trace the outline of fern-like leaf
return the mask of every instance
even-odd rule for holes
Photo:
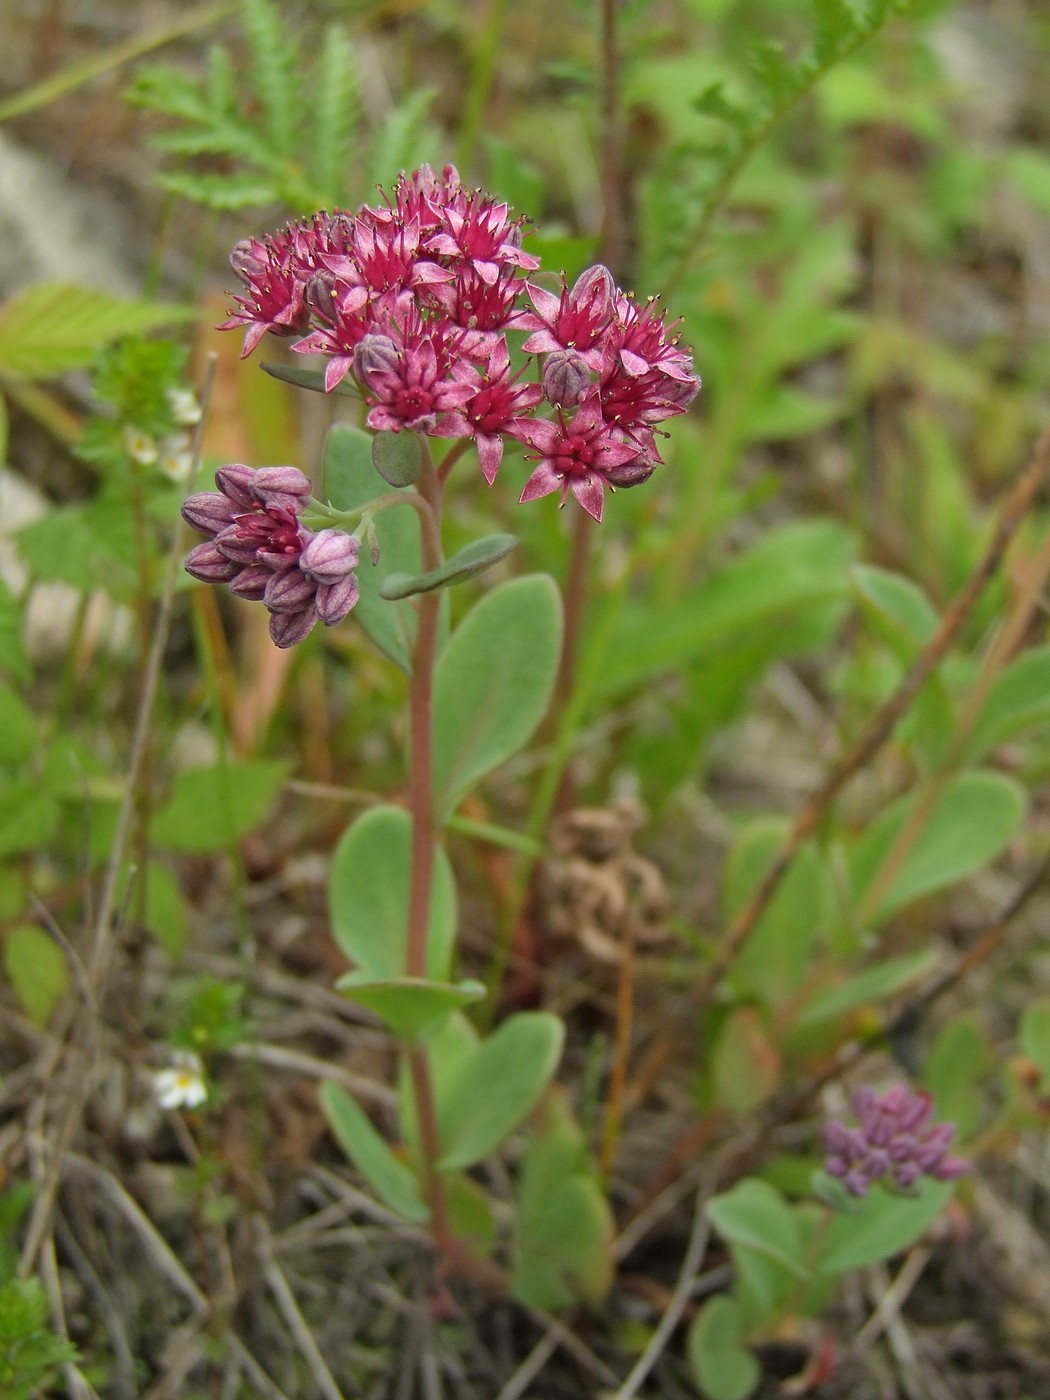
[[[328,25],[324,33],[312,103],[310,175],[319,193],[318,203],[330,208],[346,198],[347,176],[352,157],[354,138],[360,126],[361,110],[358,76],[351,45],[338,25]]]
[[[280,10],[268,0],[243,0],[243,19],[251,53],[252,84],[262,110],[265,129],[275,154],[286,161],[293,160],[297,153],[299,131],[305,112],[300,82],[298,45],[282,23]]]

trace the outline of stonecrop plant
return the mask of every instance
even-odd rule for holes
[[[427,166],[399,180],[384,204],[319,214],[236,246],[230,262],[244,286],[223,329],[245,328],[244,356],[270,336],[292,339],[295,353],[326,356],[324,370],[268,367],[294,383],[361,399],[365,429],[338,424],[330,433],[319,494],[299,467],[229,464],[216,471],[216,490],[190,494],[181,511],[187,522],[209,538],[191,550],[185,564],[192,577],[266,606],[271,640],[284,649],[303,641],[319,621],[333,627],[357,607],[363,627],[409,674],[409,809],[375,807],[353,823],[335,856],[331,881],[333,928],[355,968],[340,985],[381,1016],[405,1044],[408,1079],[400,1095],[408,1162],[393,1154],[352,1099],[329,1084],[322,1094],[334,1131],[380,1197],[413,1220],[427,1220],[448,1263],[481,1267],[462,1242],[449,1199],[470,1189],[463,1172],[494,1150],[537,1106],[556,1067],[563,1034],[560,1020],[545,1012],[518,1012],[483,1040],[459,1009],[486,994],[481,982],[451,980],[456,924],[453,876],[441,846],[441,831],[478,778],[524,745],[545,713],[561,650],[561,612],[554,582],[543,574],[512,579],[489,591],[448,637],[439,590],[497,564],[517,542],[505,533],[476,539],[445,559],[440,514],[445,481],[471,446],[487,484],[496,486],[508,444],[521,445],[526,465],[520,503],[558,493],[600,524],[608,493],[645,482],[659,465],[659,424],[684,412],[699,390],[699,378],[654,298],[638,305],[600,264],[552,291],[539,284],[539,259],[524,249],[524,224],[503,202],[463,187],[452,165],[438,174]],[[592,1263],[574,1270],[595,1298],[607,1284],[608,1208],[573,1125],[554,1117],[548,1124],[546,1151],[577,1158],[578,1167],[547,1201],[522,1180],[523,1218],[581,1207],[590,1223]],[[523,1299],[547,1305],[567,1301],[564,1254],[542,1246],[520,1231],[512,1286]],[[385,529],[387,512],[401,505],[415,511],[418,531]]]

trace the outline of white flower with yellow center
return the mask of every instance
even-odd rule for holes
[[[154,1089],[160,1108],[167,1110],[182,1108],[197,1108],[206,1101],[208,1094],[202,1061],[195,1053],[180,1051],[174,1054],[172,1067],[154,1073]]]

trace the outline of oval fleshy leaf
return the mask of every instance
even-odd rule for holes
[[[413,1041],[457,1009],[483,997],[487,991],[481,982],[470,980],[455,984],[412,978],[374,979],[363,973],[352,972],[339,979],[335,986],[356,1002],[375,1012],[400,1039]]]
[[[562,618],[559,594],[553,580],[545,575],[532,575],[505,582],[481,599],[465,616],[441,653],[436,670],[434,692],[434,783],[436,815],[446,822],[464,796],[481,777],[514,755],[528,740],[545,714],[554,683],[561,649]]]
[[[342,1088],[329,1081],[321,1085],[319,1096],[323,1110],[334,1135],[344,1151],[382,1201],[393,1210],[414,1223],[423,1224],[429,1219],[430,1212],[423,1199],[417,1178],[409,1166],[395,1155],[364,1112]]]
[[[421,575],[413,576],[401,573],[389,573],[380,590],[381,597],[390,600],[398,600],[459,582],[482,573],[507,556],[518,543],[518,537],[505,533],[499,533],[473,541],[435,569]]]
[[[374,467],[384,481],[396,488],[411,486],[418,480],[422,465],[422,449],[418,438],[414,433],[406,432],[379,432],[371,440],[371,456]]]
[[[407,912],[411,867],[411,824],[409,814],[402,809],[382,804],[360,815],[343,836],[333,854],[329,879],[329,905],[334,936],[342,949],[368,979],[380,981],[402,978],[405,972]],[[456,896],[452,872],[442,848],[437,847],[428,931],[428,976],[441,983],[447,978],[456,923]]]

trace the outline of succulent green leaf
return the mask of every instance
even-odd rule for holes
[[[806,1278],[808,1271],[802,1262],[801,1239],[798,1222],[791,1208],[777,1190],[767,1182],[754,1178],[744,1178],[729,1191],[714,1197],[708,1204],[707,1213],[714,1227],[726,1241],[745,1246],[774,1260],[799,1278]]]
[[[946,785],[919,829],[901,865],[869,915],[877,925],[913,901],[959,882],[991,862],[1004,851],[1021,826],[1027,806],[1024,791],[1015,781],[997,772],[975,770],[961,773]],[[862,837],[848,857],[855,900],[860,904],[915,808],[916,796],[910,795],[891,804]]]
[[[941,1213],[954,1192],[954,1183],[922,1177],[911,1195],[892,1194],[876,1184],[853,1210],[834,1219],[822,1240],[813,1270],[822,1274],[840,1274],[886,1260],[903,1251],[916,1241]]]
[[[429,1210],[422,1197],[418,1180],[411,1168],[394,1154],[363,1111],[342,1088],[328,1081],[321,1086],[319,1097],[330,1127],[341,1147],[382,1201],[393,1210],[414,1223],[423,1224],[429,1219]]]
[[[331,390],[326,390],[324,371],[293,365],[285,365],[274,362],[262,361],[259,366],[267,374],[276,379],[304,389],[360,400],[360,395],[352,381],[344,379]]]
[[[436,812],[442,823],[450,817],[460,801],[480,778],[516,753],[532,735],[546,711],[554,685],[560,653],[562,625],[560,598],[552,578],[535,574],[503,583],[472,607],[444,648],[436,669],[434,692],[434,783]]]
[[[351,972],[338,980],[336,986],[353,1000],[375,1012],[399,1038],[411,1042],[456,1010],[483,997],[487,991],[483,983],[471,980],[454,984],[411,978],[374,979],[366,973]]]
[[[699,1311],[688,1332],[687,1353],[693,1377],[704,1396],[711,1400],[745,1400],[754,1390],[761,1376],[761,1369],[756,1358],[744,1343],[744,1329],[741,1305],[731,1295],[721,1294],[708,1300]]]
[[[439,1129],[443,1152],[439,1165],[440,1171],[454,1171],[470,1166],[492,1153],[536,1106],[555,1071],[564,1041],[564,1027],[558,1018],[545,1012],[523,1012],[510,1017],[461,1062],[439,1105]]]
[[[508,555],[518,543],[518,537],[501,532],[473,541],[435,569],[414,577],[402,574],[388,574],[380,590],[382,598],[396,600],[460,582],[484,572]]]
[[[422,448],[419,438],[414,432],[378,432],[372,439],[371,452],[373,465],[382,479],[395,488],[409,487],[418,480],[422,467]]]
[[[411,819],[403,809],[381,804],[361,814],[342,837],[333,854],[329,879],[329,904],[334,937],[360,973],[375,981],[399,979],[405,976],[406,935],[411,867]],[[428,978],[440,984],[447,980],[457,916],[455,886],[451,868],[441,847],[436,848],[428,934]]]
[[[795,1025],[799,1027],[818,1024],[897,995],[922,979],[936,967],[939,957],[933,949],[922,949],[916,953],[885,959],[846,980],[839,985],[816,995],[795,1019]]]

